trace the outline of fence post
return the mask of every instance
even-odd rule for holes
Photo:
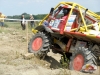
[[[27,51],[28,49],[28,21],[26,21],[26,31],[27,43]]]
[[[100,65],[99,67],[99,75],[100,75]]]

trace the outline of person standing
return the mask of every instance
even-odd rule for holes
[[[22,30],[25,30],[26,28],[24,15],[22,15],[21,18],[22,22],[21,20],[21,24]]]
[[[4,24],[4,18],[6,18],[6,16],[0,12],[0,26],[2,26],[3,28]]]
[[[35,27],[34,22],[35,21],[30,21],[31,28]],[[30,14],[30,20],[34,20],[34,18],[32,14]]]

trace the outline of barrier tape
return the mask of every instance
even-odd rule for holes
[[[19,19],[14,19],[4,18],[0,18],[0,19],[7,20],[11,20],[22,21],[42,21],[40,20],[31,20],[23,19],[25,20]]]

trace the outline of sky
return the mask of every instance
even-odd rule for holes
[[[0,0],[0,12],[1,12],[7,16],[20,15],[23,13],[33,14],[34,15],[41,14],[45,14],[49,13],[51,7],[55,7],[59,2],[63,1],[70,2],[74,2],[79,4],[85,7],[94,12],[99,12],[100,10],[100,0]]]

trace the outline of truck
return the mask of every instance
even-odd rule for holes
[[[34,34],[30,41],[28,45],[28,52],[33,53],[37,56],[41,58],[45,57],[50,50],[55,53],[57,52],[62,54],[61,60],[61,63],[63,63],[62,60],[66,63],[68,64],[68,68],[71,70],[83,71],[83,66],[91,64],[97,66],[100,62],[99,60],[100,56],[100,16],[97,14],[89,10],[89,9],[82,6],[76,3],[72,2],[60,2],[56,7],[52,8],[51,9],[49,13],[40,21],[39,25],[35,28],[32,29],[32,31]],[[66,59],[67,57],[68,61]]]

